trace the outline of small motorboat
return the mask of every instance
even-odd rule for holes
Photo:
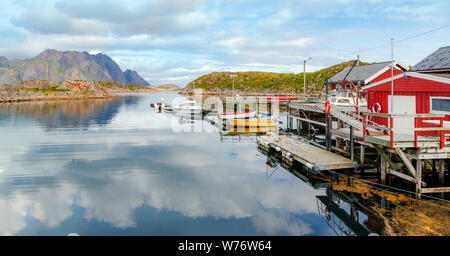
[[[154,107],[155,111],[159,113],[165,110],[165,104],[162,102],[156,102],[154,105]]]
[[[344,90],[333,90],[330,95],[330,103],[333,105],[340,106],[344,106],[351,107],[356,105],[356,93],[350,90],[346,89]],[[358,106],[367,106],[367,102],[365,98],[360,97],[358,100]]]
[[[255,116],[256,115],[256,111],[244,111],[246,112],[230,113],[220,113],[219,116],[220,118],[225,119],[238,119],[251,118]]]
[[[178,104],[174,104],[172,107],[172,111],[175,113],[182,114],[201,114],[203,110],[202,106],[198,104],[194,101],[188,101],[188,100]]]

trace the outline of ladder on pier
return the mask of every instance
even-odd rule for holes
[[[338,106],[333,105],[330,109],[330,114],[334,117],[361,131],[363,130],[363,117],[353,112],[353,108],[349,108]],[[325,112],[323,103],[306,103],[300,104],[290,104],[290,107],[303,110],[316,112],[323,113]]]
[[[332,106],[330,109],[330,114],[336,118],[359,130],[363,130],[363,126],[362,117],[355,113],[342,108],[338,106]]]

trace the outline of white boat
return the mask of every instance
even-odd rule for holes
[[[250,118],[254,117],[256,115],[256,111],[244,111],[246,112],[230,113],[223,113],[219,114],[219,117],[222,119],[235,119]]]
[[[356,93],[350,90],[333,90],[330,95],[329,101],[330,100],[331,105],[342,106],[347,106],[352,107],[350,106],[355,106],[356,102]],[[365,98],[360,97],[358,100],[358,106],[367,106],[367,102]]]
[[[202,110],[202,106],[198,104],[194,101],[184,101],[184,102],[177,104],[176,104],[172,106],[172,110],[174,113],[183,114],[201,114],[203,109]]]
[[[165,110],[165,104],[162,102],[157,102],[154,104],[154,108],[156,112],[161,112]]]

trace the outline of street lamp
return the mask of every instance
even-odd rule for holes
[[[310,60],[311,60],[312,57],[308,57],[310,58],[304,60],[304,94],[306,94],[306,73],[305,75],[306,69],[306,62]]]

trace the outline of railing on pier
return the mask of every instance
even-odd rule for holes
[[[366,112],[362,112],[363,118],[363,140],[365,140],[367,128],[371,128],[383,130],[388,132],[390,139],[390,147],[394,149],[394,130],[395,132],[399,131],[414,132],[414,147],[417,148],[418,144],[419,131],[422,136],[439,137],[440,145],[441,150],[445,145],[449,145],[446,143],[446,139],[450,134],[445,133],[446,131],[450,131],[450,127],[444,127],[444,122],[445,114],[392,114],[382,113]],[[414,128],[393,128],[394,119],[398,120],[406,118],[414,118]],[[371,125],[367,123],[367,116],[373,116],[377,117],[386,118],[390,127]],[[428,120],[439,120],[439,126],[433,127],[423,127],[422,122],[425,118]],[[439,134],[438,136],[434,135]]]

